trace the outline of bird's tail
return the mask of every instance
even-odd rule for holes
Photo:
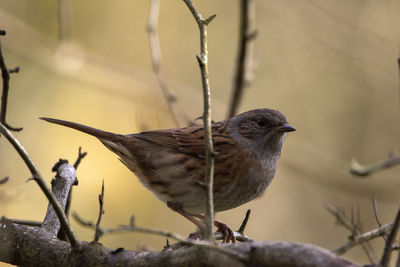
[[[78,130],[79,131],[83,132],[96,137],[101,140],[105,140],[109,139],[113,140],[116,137],[121,135],[101,130],[77,123],[57,119],[42,117],[40,119],[44,120],[48,122],[61,125]]]

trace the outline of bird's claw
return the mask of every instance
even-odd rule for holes
[[[218,228],[218,231],[222,233],[223,237],[222,236],[223,242],[224,243],[228,243],[230,242],[235,243],[236,241],[234,234],[232,230],[229,226],[224,223],[218,221],[214,221],[214,225]]]

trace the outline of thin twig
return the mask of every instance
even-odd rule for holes
[[[75,169],[77,169],[81,161],[87,154],[87,152],[83,152],[82,154],[82,149],[80,146],[78,152],[78,157],[76,161],[73,166],[74,166]]]
[[[203,96],[204,105],[203,120],[205,136],[205,154],[206,162],[205,185],[206,190],[205,229],[205,238],[210,241],[214,240],[212,228],[214,220],[213,186],[214,178],[214,162],[215,154],[213,149],[211,121],[211,96],[208,67],[208,58],[207,35],[207,25],[214,19],[216,15],[213,15],[206,19],[204,19],[196,9],[191,0],[183,0],[191,12],[198,25],[200,34],[200,55],[197,55],[197,59],[199,64],[202,78]]]
[[[245,217],[240,227],[237,232],[241,234],[243,234],[248,222],[249,217],[251,213],[251,211],[249,208],[246,213]]]
[[[147,28],[149,39],[150,50],[153,67],[153,70],[158,80],[159,85],[166,101],[172,117],[177,127],[182,127],[186,126],[182,119],[181,114],[180,114],[175,93],[170,89],[165,73],[162,62],[162,57],[159,39],[158,32],[158,21],[160,5],[160,0],[152,0],[150,6],[149,18]]]
[[[78,166],[79,166],[81,161],[87,154],[87,152],[83,152],[82,154],[82,149],[83,148],[79,147],[78,152],[78,157],[75,162],[73,166],[74,166],[75,170],[77,170]],[[65,208],[65,213],[68,219],[70,210],[71,205],[72,195],[72,188],[71,188]],[[78,180],[76,177],[74,185],[78,185]]]
[[[351,218],[353,219],[349,220],[335,205],[331,204],[326,204],[325,206],[326,210],[330,212],[333,216],[334,215],[338,222],[351,232],[351,236],[348,239],[353,240],[356,236],[360,234],[361,230],[358,224],[356,224],[355,225],[353,215]],[[377,260],[375,256],[369,243],[365,242],[366,243],[361,243],[361,245],[363,249],[371,263],[376,264]]]
[[[233,91],[231,98],[228,114],[228,118],[232,117],[236,115],[242,98],[244,88],[250,84],[253,75],[252,74],[252,47],[253,41],[256,37],[255,22],[255,0],[241,0],[240,13],[240,25],[239,42],[237,59],[236,66],[235,76],[233,86]]]
[[[355,159],[354,158],[351,162],[350,169],[350,173],[357,176],[367,176],[378,171],[392,167],[400,164],[400,156],[394,153],[390,153],[388,159],[383,160],[367,165],[362,165]]]
[[[379,219],[377,208],[376,198],[373,198],[372,202],[373,204],[373,209],[375,218],[379,228],[380,226],[381,228],[381,223]]]
[[[73,231],[71,225],[70,225],[62,207],[46,184],[44,180],[33,162],[25,149],[15,137],[11,133],[4,125],[0,124],[0,131],[7,139],[11,143],[15,149],[19,154],[29,169],[34,179],[37,183],[49,201],[52,205],[60,221],[62,228],[66,233],[70,242],[72,247],[76,247],[79,246],[79,241],[77,237]]]
[[[15,67],[10,69],[9,70],[10,75],[12,73],[19,73],[21,68],[18,66]]]
[[[42,222],[36,221],[27,220],[19,219],[13,219],[7,218],[7,220],[8,220],[12,223],[23,225],[31,226],[40,227],[42,226]]]
[[[380,266],[385,267],[387,267],[389,263],[393,244],[397,235],[398,230],[400,223],[400,208],[397,213],[396,217],[394,221],[393,226],[387,240],[383,255],[380,262]]]
[[[66,40],[69,37],[70,33],[70,13],[71,15],[70,8],[70,4],[71,6],[70,0],[58,0],[57,6],[58,26],[58,36],[60,41]]]
[[[9,87],[10,75],[10,71],[7,67],[2,52],[1,45],[1,41],[0,44],[0,66],[2,77],[2,93],[1,102],[0,119],[0,123],[2,124],[8,129],[12,131],[20,131],[24,128],[20,127],[18,128],[10,126],[6,121],[6,116],[8,99]],[[6,34],[5,30],[0,30],[0,36]],[[12,72],[17,72],[15,68]],[[19,67],[18,70],[19,72]]]
[[[382,225],[379,219],[378,212],[378,210],[376,198],[373,198],[373,202],[372,200],[373,205],[373,209],[375,218],[379,228],[380,227],[382,226]],[[384,235],[382,236],[385,242],[386,245],[387,240],[386,235]]]
[[[104,203],[104,179],[102,182],[101,195],[100,193],[98,197],[99,201],[99,213],[97,222],[95,228],[95,234],[94,241],[98,242],[100,237],[103,233],[101,230],[100,225],[102,217],[102,216],[104,213],[103,205]]]
[[[9,179],[9,177],[7,176],[5,177],[0,179],[0,184],[2,184],[6,183]]]
[[[131,216],[129,225],[121,226],[117,228],[100,228],[101,234],[109,234],[127,232],[138,232],[157,235],[162,236],[176,240],[185,244],[188,244],[206,248],[216,251],[235,258],[241,261],[247,262],[247,257],[241,254],[223,248],[211,242],[198,240],[187,239],[179,234],[162,230],[142,227],[136,226],[134,222],[134,216]],[[77,222],[84,226],[94,229],[96,228],[93,222],[87,221],[82,218],[75,212],[72,213],[73,218],[77,220]]]
[[[394,222],[391,222],[381,227],[365,233],[359,235],[354,237],[350,240],[341,246],[335,249],[333,252],[338,254],[340,255],[344,253],[353,247],[368,241],[381,236],[385,234],[392,229]]]

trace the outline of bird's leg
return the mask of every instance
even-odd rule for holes
[[[204,215],[196,214],[192,214],[185,211],[184,211],[179,203],[167,201],[167,206],[174,211],[178,213],[196,225],[200,230],[201,231],[203,231],[205,226],[203,222],[205,220],[205,216]],[[223,235],[223,242],[225,243],[230,242],[235,243],[236,241],[234,234],[231,228],[224,223],[220,222],[221,221],[214,220],[214,226],[218,228],[218,232],[219,230]]]
[[[218,231],[222,233],[223,235],[223,242],[226,243],[230,242],[235,243],[236,241],[233,231],[229,226],[222,222],[215,220],[214,221],[214,226],[217,227]],[[194,217],[202,220],[203,221],[205,220],[205,216],[204,215],[194,214],[190,214]]]
[[[167,204],[168,207],[174,211],[178,213],[190,221],[194,224],[200,229],[204,229],[204,225],[201,221],[197,220],[195,215],[188,213],[182,209],[181,205],[175,202],[168,201]]]

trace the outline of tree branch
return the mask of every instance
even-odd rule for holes
[[[257,33],[255,29],[255,0],[241,0],[240,11],[240,19],[239,42],[237,58],[235,75],[233,87],[233,91],[231,97],[228,114],[228,118],[232,117],[236,115],[242,98],[244,88],[249,84],[253,77],[252,71],[252,45]]]
[[[74,167],[67,163],[64,163],[57,167],[57,173],[55,178],[52,182],[52,191],[58,202],[63,207],[65,207],[68,199],[69,193],[76,179],[76,172]],[[45,218],[41,227],[48,232],[55,238],[59,232],[61,224],[59,219],[51,203],[49,203],[46,214]]]
[[[211,96],[209,79],[208,64],[207,30],[207,25],[214,19],[216,15],[213,15],[206,19],[204,19],[194,6],[191,0],[183,0],[191,12],[198,25],[200,33],[200,54],[197,58],[200,68],[202,80],[204,106],[203,119],[205,138],[205,154],[206,162],[205,185],[206,193],[205,226],[205,238],[208,240],[214,240],[213,233],[214,212],[213,193],[214,171],[214,160],[215,156],[213,148],[211,122]]]
[[[400,209],[399,209],[396,216],[394,223],[393,221],[393,226],[387,240],[384,251],[383,255],[380,262],[380,266],[385,267],[387,267],[389,263],[393,244],[397,235],[398,230],[400,223]]]
[[[246,213],[245,217],[241,225],[237,231],[238,233],[243,234],[248,222],[248,221],[251,211],[249,208]]]
[[[61,223],[62,228],[67,235],[73,247],[77,247],[79,244],[78,238],[73,231],[69,223],[62,207],[46,184],[44,180],[33,162],[23,146],[20,143],[8,130],[4,125],[0,124],[0,133],[4,135],[7,139],[13,146],[28,167],[34,179],[37,183],[53,207]]]
[[[9,177],[7,176],[5,177],[0,179],[0,184],[2,184],[6,183],[9,179]]]
[[[160,0],[151,0],[150,8],[149,17],[147,28],[148,35],[152,62],[153,66],[153,70],[158,80],[159,85],[166,101],[172,117],[177,127],[182,127],[186,126],[181,117],[180,114],[175,93],[170,89],[165,73],[162,62],[162,58],[160,45],[158,33],[158,21],[160,5]]]
[[[335,216],[338,222],[351,232],[351,236],[348,238],[351,240],[355,237],[353,236],[359,235],[361,231],[359,225],[355,224],[348,219],[337,207],[332,204],[326,204],[325,207],[331,214]],[[370,262],[374,265],[377,261],[375,256],[373,253],[369,243],[364,241],[361,245]]]
[[[196,246],[204,247],[209,249],[218,251],[224,254],[230,255],[240,261],[246,260],[245,256],[234,253],[233,252],[215,245],[207,241],[188,239],[176,233],[166,231],[162,230],[136,226],[134,222],[134,216],[131,216],[129,225],[125,225],[115,228],[102,228],[100,227],[96,229],[96,224],[95,226],[93,222],[85,220],[76,213],[71,214],[75,220],[83,226],[94,229],[99,232],[99,237],[105,234],[110,234],[128,232],[138,232],[156,235],[162,236],[176,240],[184,244],[188,244]]]
[[[28,220],[18,219],[14,219],[8,218],[6,219],[12,223],[24,225],[28,226],[32,226],[41,227],[42,223],[43,222]]]
[[[355,159],[354,158],[351,162],[350,169],[350,173],[357,176],[367,176],[381,170],[389,168],[400,164],[400,156],[394,153],[390,153],[388,159],[383,160],[367,165],[362,165]]]
[[[341,246],[335,249],[334,252],[340,255],[344,253],[351,248],[360,244],[368,241],[386,234],[392,229],[394,222],[391,222],[381,227],[365,233],[359,235],[351,238],[350,240]]]
[[[73,166],[74,166],[75,170],[77,169],[82,159],[86,157],[87,153],[88,152],[83,152],[82,154],[82,149],[80,146],[78,152],[78,157]]]
[[[9,85],[10,77],[10,73],[17,72],[19,71],[19,67],[16,68],[10,71],[7,67],[2,52],[1,45],[1,41],[0,44],[0,66],[2,77],[2,82],[3,80],[2,87],[1,107],[0,114],[0,123],[2,124],[8,129],[12,131],[20,131],[23,129],[22,127],[18,128],[13,127],[9,125],[6,121],[7,104],[8,100]],[[0,36],[4,36],[6,33],[4,30],[0,30]]]
[[[70,37],[70,22],[71,6],[70,0],[58,0],[57,6],[58,26],[58,36],[60,41],[65,41],[66,39]]]
[[[251,242],[220,245],[222,249],[241,255],[245,255],[247,259],[252,259],[244,263],[234,258],[219,251],[197,246],[185,245],[178,247],[172,246],[160,252],[152,251],[129,251],[121,249],[113,250],[104,247],[96,242],[88,243],[83,241],[79,250],[73,250],[69,243],[52,238],[47,232],[42,229],[13,224],[2,218],[0,222],[0,240],[7,240],[0,242],[0,261],[21,266],[132,266],[240,266],[290,266],[294,267],[301,266],[339,266],[354,267],[358,266],[324,249],[306,244],[279,242]]]
[[[99,201],[99,213],[97,222],[95,226],[95,234],[94,241],[98,242],[98,241],[100,237],[103,233],[103,231],[101,231],[100,225],[102,218],[103,213],[104,215],[103,203],[104,205],[104,179],[102,182],[101,192],[98,197]]]

